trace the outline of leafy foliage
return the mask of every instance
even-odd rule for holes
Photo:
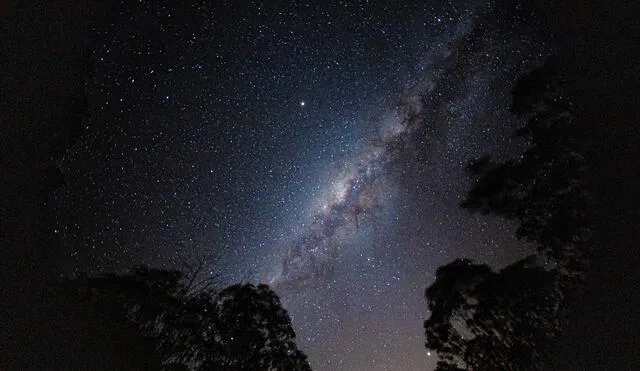
[[[519,370],[534,366],[541,369],[543,357],[537,350],[540,343],[553,338],[560,328],[556,313],[562,299],[556,278],[557,272],[546,270],[536,265],[533,258],[527,258],[509,266],[496,273],[485,265],[475,265],[467,260],[457,260],[438,269],[436,281],[428,289],[426,293],[431,316],[425,323],[428,348],[437,350],[440,360],[439,370],[460,367],[476,370]]]
[[[527,124],[516,133],[528,138],[532,144],[520,157],[496,164],[488,156],[472,162],[469,169],[478,179],[461,206],[466,209],[499,215],[519,222],[517,237],[536,243],[537,253],[495,272],[485,265],[476,265],[467,260],[459,259],[438,269],[436,281],[425,291],[431,315],[425,322],[426,347],[437,352],[439,357],[438,370],[507,370],[544,369],[544,355],[538,350],[559,333],[561,326],[558,316],[565,288],[579,276],[584,264],[584,242],[588,231],[584,226],[584,187],[582,181],[586,163],[581,153],[584,146],[576,117],[562,95],[559,75],[555,71],[555,61],[551,59],[541,67],[522,77],[513,90],[512,112],[524,118]]]
[[[472,162],[468,169],[479,178],[461,206],[468,209],[495,214],[520,221],[517,236],[535,242],[539,252],[547,254],[561,263],[568,263],[575,258],[576,244],[583,240],[588,231],[583,227],[584,208],[582,203],[585,197],[582,176],[585,170],[585,160],[581,153],[584,145],[577,119],[571,110],[571,105],[565,102],[559,87],[559,78],[554,74],[553,59],[540,68],[521,78],[514,89],[512,112],[527,118],[527,124],[516,134],[527,137],[533,144],[519,158],[496,164],[488,156]]]
[[[294,344],[295,335],[287,312],[282,308],[278,297],[267,285],[237,284],[217,293],[210,289],[191,294],[189,284],[185,284],[179,272],[136,267],[129,275],[111,275],[95,278],[82,277],[73,282],[81,296],[102,312],[117,313],[115,322],[123,322],[135,325],[138,335],[154,343],[154,351],[161,356],[162,368],[169,370],[183,369],[206,370],[310,370],[306,357]]]

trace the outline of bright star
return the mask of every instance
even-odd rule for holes
[[[301,101],[300,104],[300,106],[303,106],[301,107],[305,106],[305,102],[303,101]]]

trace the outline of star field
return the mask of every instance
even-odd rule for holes
[[[498,267],[523,255],[529,248],[516,241],[504,221],[466,213],[457,207],[471,183],[465,169],[469,160],[490,153],[500,158],[525,146],[511,137],[518,124],[508,113],[509,90],[514,79],[549,53],[546,41],[528,21],[529,12],[512,5],[469,1],[388,4],[367,1],[276,5],[267,2],[159,3],[141,2],[121,6],[119,15],[107,28],[99,30],[93,77],[87,84],[91,114],[81,140],[60,162],[67,183],[56,193],[57,229],[66,248],[66,270],[121,271],[137,264],[182,268],[184,262],[206,261],[207,272],[219,275],[222,285],[246,280],[272,284],[290,315],[301,347],[316,370],[431,370],[437,361],[425,350],[422,323],[427,314],[423,295],[438,266],[462,255]]]

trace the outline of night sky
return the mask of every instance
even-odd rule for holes
[[[512,228],[502,220],[467,213],[457,207],[472,183],[465,169],[471,159],[490,153],[500,160],[526,146],[512,136],[519,123],[508,113],[511,87],[517,76],[537,65],[551,52],[551,35],[535,30],[535,8],[478,1],[420,2],[336,2],[324,5],[295,2],[280,6],[267,2],[203,2],[198,4],[143,2],[122,5],[112,24],[97,29],[94,72],[87,84],[90,116],[84,123],[84,135],[59,162],[66,183],[53,195],[57,222],[55,227],[64,247],[65,271],[122,272],[137,264],[180,269],[204,260],[207,274],[218,275],[221,286],[244,280],[271,284],[290,313],[299,344],[316,370],[429,370],[437,360],[425,350],[422,323],[427,316],[424,289],[433,279],[436,268],[462,255],[499,268],[532,250],[515,239]]]

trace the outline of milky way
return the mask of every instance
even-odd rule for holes
[[[471,183],[465,167],[471,159],[489,153],[499,157],[521,149],[525,143],[514,141],[512,133],[518,124],[508,112],[510,87],[517,76],[544,58],[547,46],[529,23],[531,9],[492,3],[455,1],[436,4],[369,2],[279,6],[254,2],[226,4],[161,5],[144,2],[122,8],[118,20],[99,33],[94,78],[87,84],[92,112],[81,141],[60,161],[67,183],[56,195],[59,234],[66,249],[66,270],[121,271],[135,264],[183,268],[182,262],[207,261],[207,274],[218,275],[222,286],[242,280],[266,282],[273,286],[291,315],[299,344],[316,370],[429,370],[437,361],[425,351],[422,322],[427,317],[424,292],[438,266],[463,255],[498,267],[521,256],[528,249],[514,239],[512,227],[499,220],[468,214],[457,207]]]
[[[319,213],[315,215],[310,225],[305,228],[298,240],[283,252],[282,266],[277,266],[274,272],[268,280],[269,284],[276,285],[283,283],[290,284],[318,277],[329,268],[339,253],[340,243],[340,235],[346,229],[359,228],[359,218],[373,211],[379,204],[374,188],[375,184],[404,148],[404,143],[419,124],[423,121],[421,104],[415,103],[406,106],[402,113],[396,112],[390,126],[384,127],[378,140],[372,145],[367,147],[359,160],[346,164],[344,173],[333,183],[327,199],[321,206]]]

